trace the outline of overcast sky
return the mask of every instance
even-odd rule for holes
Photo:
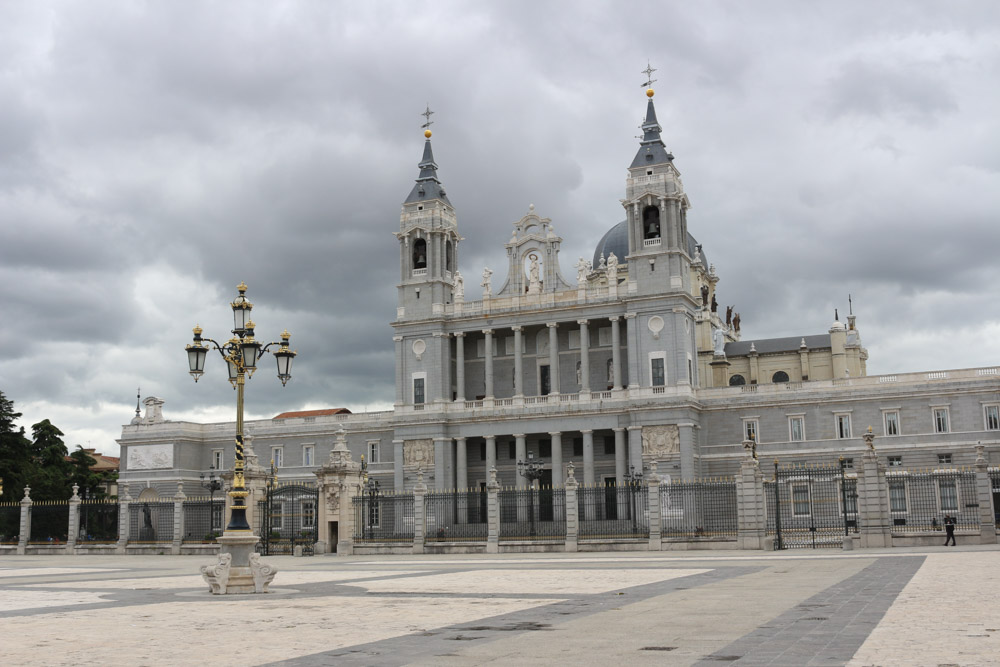
[[[25,427],[47,417],[67,434],[66,440],[117,456],[120,427],[133,416],[136,390],[164,398],[167,419],[232,420],[235,397],[217,355],[197,386],[189,378],[183,349],[196,322],[216,339],[228,339],[236,284],[247,281],[259,338],[274,340],[286,326],[299,353],[288,388],[281,389],[270,361],[247,385],[248,418],[270,417],[284,410],[330,407],[386,409],[394,399],[391,322],[395,314],[399,207],[418,173],[424,104],[434,109],[434,152],[464,238],[460,268],[469,277],[493,267],[502,285],[510,226],[533,204],[563,238],[563,274],[624,216],[620,203],[645,108],[641,69],[653,64],[659,122],[692,203],[688,226],[720,273],[719,301],[740,311],[744,339],[824,333],[851,293],[872,374],[1000,364],[1000,262],[1000,4],[955,2],[551,3],[277,2],[88,2],[6,2],[0,8],[0,388],[24,414]]]

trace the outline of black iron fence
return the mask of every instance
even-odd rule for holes
[[[414,498],[411,493],[391,494],[378,493],[354,497],[352,501],[354,510],[354,541],[359,543],[378,542],[412,542],[414,538]]]
[[[640,539],[649,537],[648,487],[640,483],[628,483],[591,486],[580,486],[577,491],[578,502],[579,534],[580,539]]]
[[[488,527],[486,521],[486,491],[458,491],[429,493],[424,497],[425,507],[425,541],[483,541],[487,539]]]
[[[524,488],[504,488],[499,490],[498,498],[500,513],[499,540],[503,541],[563,539],[566,534],[566,522],[565,489],[546,486],[538,489]]]
[[[989,472],[991,487],[992,501],[994,513],[994,521],[995,525],[1000,526],[1000,469],[991,469]]]
[[[858,531],[857,496],[856,479],[848,476],[842,465],[792,465],[780,468],[775,463],[775,477],[765,484],[765,501],[767,509],[767,534],[774,537],[775,547],[779,549],[796,548],[840,548],[844,537]]]
[[[66,543],[69,521],[69,501],[39,501],[33,503],[31,507],[31,525],[29,539],[29,544]]]
[[[979,502],[976,486],[976,472],[971,470],[926,470],[922,471],[893,471],[886,474],[890,501],[891,529],[892,533],[900,533],[944,531],[945,515],[953,517],[956,523],[956,532],[980,532]]]
[[[304,553],[312,553],[317,539],[318,504],[318,491],[315,486],[298,483],[279,486],[269,489],[265,498],[258,503],[259,528],[261,539],[258,547],[264,555],[276,554],[291,554],[296,546],[302,547]]]
[[[119,502],[115,499],[88,499],[82,501],[79,506],[79,527],[77,543],[100,544],[109,544],[116,543],[119,537]]]
[[[17,544],[20,531],[20,516],[21,510],[19,501],[0,503],[0,544]]]
[[[129,505],[129,543],[157,543],[172,542],[174,525],[174,502],[154,501],[152,502],[134,502]]]
[[[224,529],[223,521],[225,503],[224,499],[200,498],[202,499],[189,499],[183,502],[184,522],[182,533],[182,542],[197,542],[214,543],[216,538],[221,535]]]
[[[723,479],[661,484],[659,488],[661,523],[661,533],[663,537],[706,538],[725,538],[736,537],[738,529],[736,484],[734,479]]]

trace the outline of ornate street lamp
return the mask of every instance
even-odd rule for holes
[[[368,472],[368,463],[362,453],[359,474],[361,481],[362,493],[368,502],[368,511],[362,518],[362,540],[367,539],[367,528],[370,524],[374,527],[376,512],[375,508],[379,493],[380,487],[378,480],[369,477]]]
[[[629,502],[628,506],[633,526],[633,532],[635,532],[637,520],[636,494],[642,483],[643,475],[641,468],[637,471],[634,465],[630,465],[628,472],[623,474],[623,481],[629,495]]]
[[[201,473],[200,477],[201,481],[201,486],[210,491],[210,532],[214,533],[216,529],[215,518],[214,493],[222,489],[222,481],[216,477],[214,466],[210,466],[207,481],[205,474]]]
[[[235,460],[233,472],[233,487],[229,494],[233,500],[230,520],[225,532],[253,533],[246,517],[246,499],[248,495],[245,485],[244,437],[243,433],[244,387],[247,376],[252,376],[257,367],[257,361],[273,346],[279,347],[274,353],[278,366],[278,375],[284,387],[290,377],[291,361],[297,354],[288,348],[288,331],[283,332],[281,343],[273,342],[263,345],[254,339],[254,322],[249,318],[253,305],[246,297],[247,285],[243,282],[237,287],[239,294],[231,304],[234,317],[234,337],[222,345],[211,339],[202,337],[202,329],[198,326],[194,327],[194,340],[186,347],[190,372],[196,383],[204,371],[208,349],[213,348],[218,351],[227,365],[230,381],[237,392],[237,411],[235,445]]]
[[[529,536],[534,538],[536,534],[534,504],[534,493],[535,495],[534,482],[542,478],[543,472],[543,468],[541,463],[534,460],[533,453],[528,452],[528,461],[517,460],[517,471],[520,476],[528,480],[529,484],[529,519],[530,523]]]

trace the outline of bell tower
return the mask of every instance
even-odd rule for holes
[[[427,121],[423,124],[425,140],[422,158],[418,166],[420,171],[414,186],[402,206],[399,231],[394,233],[400,245],[400,282],[398,286],[397,319],[419,319],[444,314],[444,306],[453,302],[453,292],[458,263],[458,244],[462,240],[457,231],[457,221],[454,209],[437,175],[438,166],[434,159],[431,142],[430,117],[433,113],[429,108],[423,113]]]
[[[690,262],[686,214],[691,205],[684,191],[679,172],[673,163],[674,156],[667,151],[660,134],[662,129],[657,120],[653,98],[655,93],[651,86],[655,80],[649,78],[654,69],[647,67],[646,95],[648,99],[645,119],[641,127],[643,135],[639,148],[628,170],[625,199],[621,200],[627,216],[629,240],[629,279],[636,282],[639,294],[689,289]]]

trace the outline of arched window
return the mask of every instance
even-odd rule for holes
[[[736,374],[731,376],[729,380],[729,386],[741,386],[746,384],[745,378],[741,374]]]
[[[413,244],[413,269],[423,269],[427,268],[427,247],[426,240],[422,239],[416,239]]]
[[[446,271],[450,272],[454,272],[453,263],[453,248],[451,240],[447,240],[445,248],[446,252]]]
[[[773,374],[772,379],[772,383],[778,383],[789,382],[789,375],[784,371],[778,371]]]
[[[643,239],[655,239],[661,237],[660,222],[660,215],[659,208],[655,206],[647,206],[643,211]]]

